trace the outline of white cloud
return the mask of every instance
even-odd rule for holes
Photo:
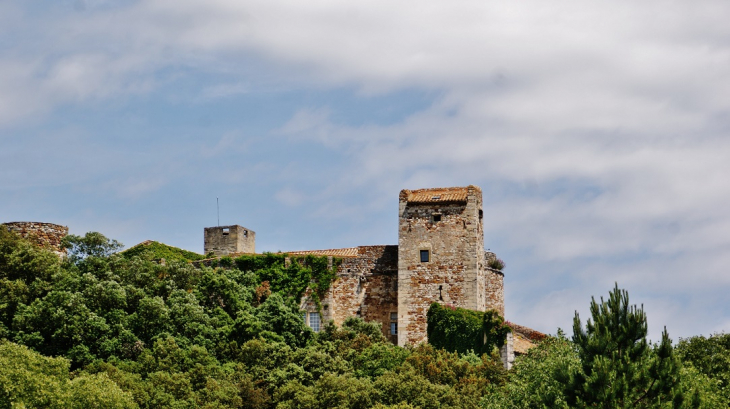
[[[730,115],[730,26],[725,21],[730,5],[722,1],[685,2],[681,1],[513,2],[458,1],[449,3],[375,0],[366,3],[214,0],[203,2],[155,1],[129,3],[111,10],[109,4],[87,2],[82,13],[72,11],[60,16],[24,14],[20,9],[0,4],[0,23],[9,22],[2,33],[19,38],[17,46],[0,58],[0,125],[15,125],[66,104],[110,99],[131,93],[149,92],[187,72],[224,73],[229,82],[201,89],[202,100],[226,98],[260,88],[259,80],[319,90],[353,86],[364,97],[410,88],[438,91],[433,106],[387,126],[374,123],[352,126],[332,120],[338,106],[304,106],[275,131],[290,143],[310,142],[321,145],[345,159],[341,170],[305,161],[270,163],[265,159],[225,173],[228,181],[244,180],[249,172],[278,173],[282,179],[329,173],[316,188],[325,194],[310,196],[288,186],[277,190],[274,198],[288,207],[319,201],[324,214],[346,216],[369,206],[340,199],[365,187],[377,197],[407,187],[476,183],[485,187],[500,186],[486,202],[489,230],[498,233],[502,248],[521,249],[529,260],[507,261],[518,272],[536,277],[522,266],[559,262],[577,282],[560,281],[565,288],[543,295],[536,286],[529,295],[542,308],[518,312],[518,318],[553,325],[542,311],[564,312],[565,300],[596,289],[585,283],[621,280],[674,294],[688,287],[685,275],[691,270],[693,291],[729,286],[726,278],[730,191],[727,187]],[[238,133],[225,134],[214,147],[200,150],[208,159],[239,146]],[[124,186],[120,194],[133,196],[159,187],[161,178]],[[708,329],[728,319],[719,312],[706,316]],[[661,308],[676,308],[669,298],[657,299]],[[591,271],[582,271],[586,259],[597,260]],[[350,211],[336,212],[338,203]],[[689,303],[686,308],[707,308]]]

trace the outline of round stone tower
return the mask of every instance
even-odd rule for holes
[[[50,223],[36,222],[9,222],[1,224],[9,230],[17,233],[22,237],[31,239],[43,246],[50,249],[60,256],[64,256],[67,250],[61,247],[61,241],[68,233],[68,227]]]

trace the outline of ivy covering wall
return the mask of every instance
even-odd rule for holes
[[[483,312],[449,306],[443,306],[438,303],[432,303],[427,314],[427,327],[428,343],[437,348],[442,348],[451,352],[466,353],[473,350],[476,354],[491,353],[494,348],[501,348],[504,344],[507,333],[511,332],[510,328],[504,324],[503,318],[495,311],[491,310]]]
[[[327,256],[316,256],[312,255],[300,256],[290,256],[285,253],[265,253],[261,255],[243,255],[232,260],[224,258],[220,259],[222,264],[230,263],[240,270],[255,272],[260,282],[268,282],[272,291],[293,297],[298,300],[305,294],[307,288],[311,288],[316,302],[324,295],[336,277],[336,270],[341,260],[334,258],[331,267]]]
[[[131,259],[135,257],[139,257],[151,260],[157,260],[164,259],[168,262],[173,261],[182,261],[186,262],[205,259],[205,256],[194,252],[185,250],[162,243],[152,241],[150,242],[141,243],[122,252],[120,254],[127,259]]]

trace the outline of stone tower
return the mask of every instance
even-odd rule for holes
[[[399,200],[398,294],[398,345],[415,344],[426,341],[426,314],[431,303],[435,302],[480,311],[494,309],[504,316],[503,289],[503,273],[487,268],[484,247],[482,192],[478,186],[409,190],[401,190]]]
[[[234,253],[255,253],[255,232],[251,230],[238,225],[231,225],[229,226],[208,227],[204,229],[204,253],[207,254],[212,252],[217,256],[222,256]]]
[[[66,249],[61,246],[61,240],[67,235],[69,230],[67,226],[63,226],[51,223],[37,222],[9,222],[1,224],[11,231],[18,233],[21,237],[28,238],[51,250],[60,257],[66,256]]]

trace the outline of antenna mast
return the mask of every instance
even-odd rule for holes
[[[219,204],[219,200],[217,196],[216,200],[217,208],[217,226],[220,227],[220,221]]]

